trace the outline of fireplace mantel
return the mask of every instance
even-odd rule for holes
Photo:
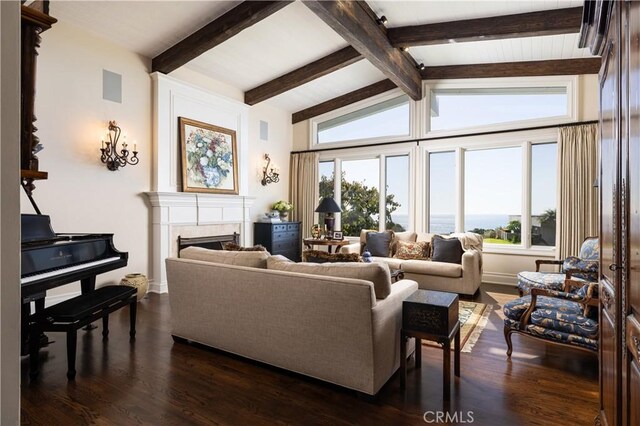
[[[178,192],[146,192],[151,206],[153,235],[152,262],[153,280],[150,291],[161,293],[167,292],[166,272],[164,262],[167,257],[176,256],[177,238],[174,229],[179,227],[182,231],[190,228],[194,233],[200,228],[206,228],[212,235],[229,234],[229,225],[240,232],[240,241],[242,245],[251,245],[252,235],[250,208],[254,201],[254,197],[231,195],[222,195]]]

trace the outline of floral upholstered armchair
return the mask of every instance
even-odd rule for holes
[[[516,333],[551,342],[594,351],[598,351],[598,336],[599,332],[597,283],[585,283],[581,281],[566,280],[563,291],[539,288],[532,288],[530,295],[523,296],[505,304],[503,310],[505,315],[504,324],[504,334],[508,349],[507,356],[511,356],[512,352],[511,334]]]
[[[517,285],[521,296],[530,293],[532,288],[539,288],[562,291],[566,279],[582,282],[598,282],[599,254],[599,242],[598,237],[588,237],[583,241],[578,257],[570,256],[563,260],[536,260],[536,272],[529,271],[521,272],[517,275]],[[540,266],[544,264],[561,265],[561,272],[540,272]]]

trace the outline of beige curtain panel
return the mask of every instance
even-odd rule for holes
[[[584,238],[591,236],[598,236],[599,224],[598,189],[593,186],[598,176],[597,124],[591,124],[584,125],[561,127],[559,131],[558,145],[559,165],[558,173],[559,179],[556,244],[558,248],[558,257],[563,259],[570,255],[577,256]]]
[[[315,215],[314,211],[317,206],[319,199],[319,153],[315,152],[291,154],[290,181],[290,197],[291,201],[294,205],[294,209],[292,215],[292,220],[302,221],[302,237],[307,236],[311,227],[314,223],[314,219]]]

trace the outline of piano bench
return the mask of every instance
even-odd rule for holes
[[[68,367],[67,376],[69,380],[74,380],[76,373],[75,366],[77,335],[77,330],[101,318],[103,322],[103,341],[108,339],[108,318],[109,314],[127,305],[130,305],[130,338],[135,339],[136,332],[135,328],[137,301],[137,288],[122,285],[120,286],[106,286],[51,306],[34,316],[30,328],[30,379],[35,379],[38,375],[39,362],[38,357],[39,347],[38,343],[40,334],[47,331],[67,333],[67,355]]]

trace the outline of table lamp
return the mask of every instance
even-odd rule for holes
[[[318,206],[315,210],[316,213],[325,213],[325,218],[324,220],[327,232],[327,235],[331,236],[332,234],[335,220],[333,216],[334,213],[337,213],[342,211],[336,202],[332,197],[324,197]]]

